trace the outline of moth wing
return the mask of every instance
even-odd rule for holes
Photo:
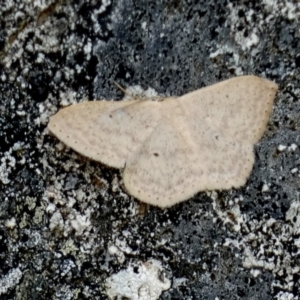
[[[194,121],[194,126],[200,126],[204,122],[223,135],[229,135],[238,140],[245,140],[254,144],[259,141],[263,134],[269,119],[276,93],[278,88],[276,84],[268,80],[254,76],[242,76],[227,80],[193,92],[183,95],[179,100],[188,118]]]
[[[168,207],[191,197],[200,191],[219,189],[228,189],[241,186],[245,183],[252,169],[254,160],[252,143],[241,143],[230,137],[218,136],[218,132],[204,124],[200,133],[196,134],[190,125],[188,119],[179,107],[175,110],[173,106],[166,107],[168,117],[162,118],[159,124],[144,142],[140,149],[129,158],[123,173],[124,185],[130,194],[144,202],[161,207]]]
[[[93,101],[76,104],[63,109],[51,118],[48,127],[53,134],[64,143],[79,153],[94,160],[99,161],[111,167],[120,168],[124,167],[127,157],[137,150],[151,132],[158,122],[160,117],[158,106],[159,102],[147,101],[131,100],[133,101]]]

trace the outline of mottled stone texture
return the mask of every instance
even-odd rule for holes
[[[162,263],[165,275],[172,281],[172,288],[161,294],[160,299],[296,299],[300,292],[299,278],[300,266],[300,201],[299,197],[300,179],[300,55],[299,3],[291,0],[239,1],[195,1],[183,0],[147,1],[111,0],[59,1],[20,1],[3,0],[0,7],[0,277],[0,299],[107,299],[105,280],[120,270],[138,262],[156,259]],[[119,171],[88,161],[62,145],[45,130],[50,116],[63,106],[85,99],[122,99],[123,93],[113,84],[113,80],[126,87],[138,85],[145,89],[151,87],[162,95],[179,95],[240,74],[252,74],[273,80],[280,86],[267,132],[255,150],[256,160],[254,169],[245,187],[238,190],[206,194],[201,192],[191,200],[166,210],[146,206],[128,196],[123,187]]]

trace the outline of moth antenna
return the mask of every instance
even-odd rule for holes
[[[136,96],[132,94],[127,91],[119,84],[115,81],[114,80],[114,84],[126,95],[133,99],[136,99]]]
[[[125,94],[128,94],[128,92],[119,84],[115,81],[114,80],[114,84]]]

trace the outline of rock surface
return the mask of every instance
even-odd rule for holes
[[[300,207],[299,191],[300,183],[300,46],[300,4],[290,0],[238,1],[213,1],[168,0],[162,1],[96,0],[54,1],[45,0],[21,1],[3,0],[0,9],[0,202],[0,299],[108,299],[106,281],[122,270],[139,270],[138,265],[155,259],[162,267],[157,277],[171,282],[171,287],[160,294],[159,299],[299,299]],[[122,99],[123,93],[114,85],[114,81],[126,87],[138,85],[144,89],[151,87],[161,95],[181,95],[204,86],[242,74],[254,74],[274,81],[280,86],[267,132],[255,149],[256,158],[253,172],[244,188],[224,192],[200,193],[188,201],[165,210],[146,206],[128,196],[123,188],[120,172],[87,160],[61,145],[46,129],[49,117],[62,107],[86,99]],[[141,291],[150,295],[151,289]]]

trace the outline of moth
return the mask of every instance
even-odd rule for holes
[[[146,203],[165,208],[190,198],[199,191],[216,190],[224,190],[241,187],[245,184],[252,170],[254,162],[254,145],[261,139],[269,119],[276,93],[278,88],[276,84],[268,80],[254,76],[240,76],[191,92],[179,97],[174,96],[163,98],[159,101],[138,99],[126,101],[93,101],[76,104],[63,109],[49,119],[48,129],[62,142],[84,156],[114,168],[122,169],[124,185],[129,194]]]

